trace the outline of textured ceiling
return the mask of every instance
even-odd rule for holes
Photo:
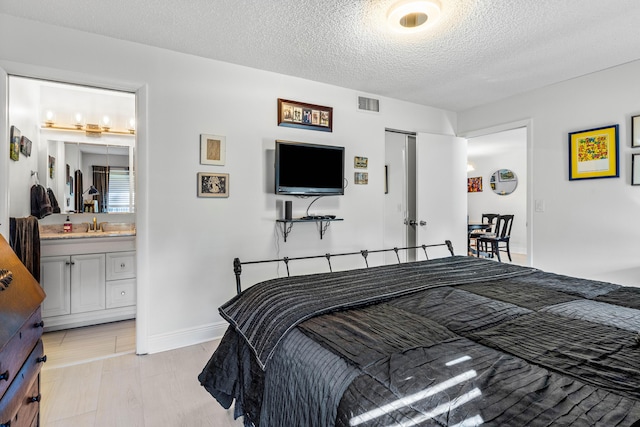
[[[391,34],[386,25],[386,12],[397,0],[123,0],[0,0],[1,13],[275,72],[455,111],[460,111],[527,91],[632,61],[640,58],[640,0],[442,0],[442,19],[428,31],[411,35]]]

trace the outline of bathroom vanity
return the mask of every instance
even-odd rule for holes
[[[45,228],[41,229],[41,284],[48,296],[42,304],[42,316],[45,323],[45,331],[50,331],[135,318],[136,308],[135,228],[93,231],[76,228],[75,232],[65,233]]]

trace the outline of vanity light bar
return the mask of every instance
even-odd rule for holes
[[[86,124],[84,127],[77,125],[73,127],[61,126],[49,122],[45,122],[45,124],[40,128],[45,129],[50,129],[55,130],[66,131],[85,132],[87,136],[99,137],[103,134],[130,135],[135,135],[135,129],[131,129],[124,131],[114,130],[110,128],[105,129],[95,124]]]

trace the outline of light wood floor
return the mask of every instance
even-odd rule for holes
[[[135,325],[130,321],[43,334],[43,339],[48,360],[43,367],[41,378],[42,393],[41,422],[42,427],[86,427],[99,426],[118,427],[183,426],[242,427],[242,420],[233,420],[233,409],[225,410],[200,386],[197,377],[217,346],[218,340],[157,354],[140,356],[134,355]]]

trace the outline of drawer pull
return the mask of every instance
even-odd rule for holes
[[[40,322],[34,323],[34,327],[36,328],[40,327],[43,328],[44,326],[44,321],[41,320]]]
[[[125,268],[125,263],[121,263],[120,267],[123,268]]]
[[[8,381],[9,377],[9,372],[8,370],[1,374],[0,375],[0,380],[3,380]]]
[[[28,403],[39,402],[41,401],[41,394],[36,395],[38,396],[34,396],[27,399],[27,401]]]
[[[47,359],[47,356],[45,355],[41,357],[38,357],[36,360],[37,363],[46,363]]]

